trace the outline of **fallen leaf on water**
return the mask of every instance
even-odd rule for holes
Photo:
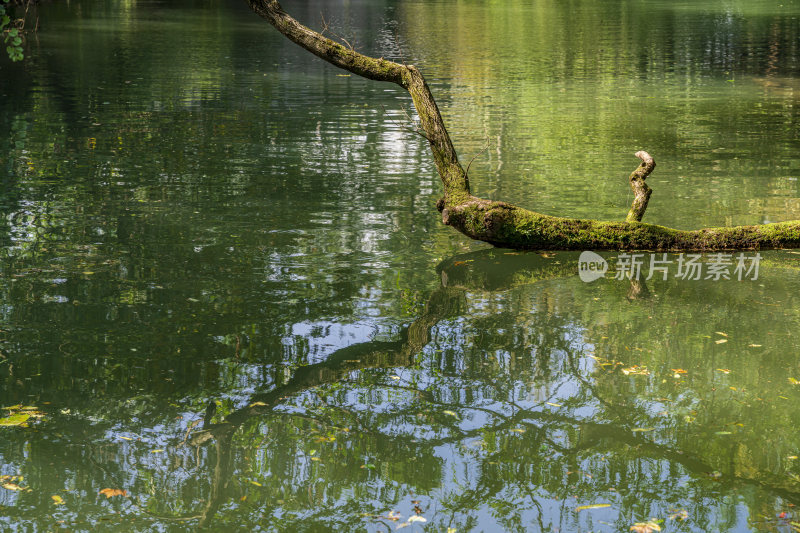
[[[648,427],[644,428],[635,428],[631,430],[634,432],[647,432],[652,431],[656,428],[651,427]]]
[[[411,523],[416,522],[420,522],[422,523],[427,522],[427,519],[421,516],[417,515],[408,518],[407,522]]]
[[[575,508],[575,512],[578,512],[584,510],[603,508],[611,507],[611,504],[607,503],[601,503],[597,504],[591,504],[587,505],[579,506]]]
[[[719,339],[715,341],[716,344],[720,344],[728,342],[727,339]]]
[[[645,523],[636,523],[630,527],[630,531],[633,531],[637,533],[651,533],[655,531],[661,531],[661,527],[654,521],[652,520]]]
[[[26,489],[14,483],[4,483],[0,486],[8,490],[19,491],[23,491]]]
[[[64,503],[63,497],[56,495],[51,496],[51,497],[55,505],[63,505]]]
[[[0,426],[23,426],[31,416],[30,414],[26,413],[18,413],[4,418],[0,418]]]
[[[106,488],[99,491],[99,494],[105,495],[107,499],[116,496],[120,496],[127,497],[128,495],[127,490],[117,489]]]
[[[714,433],[717,435],[730,435],[733,433],[729,431],[718,431]]]
[[[546,404],[555,407],[561,407],[562,405],[563,404],[559,404],[551,402],[546,402]]]
[[[633,365],[633,366],[626,368],[621,369],[622,373],[626,375],[649,375],[650,373],[646,367],[641,367],[637,365]]]
[[[526,432],[526,430],[524,429],[519,428],[515,428],[510,430],[513,432],[514,432],[522,434]]]
[[[729,336],[727,334],[723,332],[718,331],[714,333],[716,333],[717,334],[725,337]]]
[[[249,407],[263,406],[267,406],[267,404],[263,402],[258,401],[250,404]]]
[[[250,480],[248,480],[248,482],[256,486],[261,487],[262,485],[262,484],[256,481]]]
[[[791,384],[796,385],[800,385],[800,380],[794,379],[796,378],[789,377],[788,380]]]
[[[129,437],[124,436],[120,436],[121,439],[128,441],[132,441],[133,439]]]
[[[757,344],[749,344],[748,347],[760,347],[763,345]]]
[[[163,449],[154,449],[156,450],[151,450],[150,453],[158,453],[166,451]]]
[[[444,410],[443,413],[454,417],[458,417],[458,415],[456,412],[449,410]]]
[[[683,369],[677,368],[679,369],[670,369],[676,374],[687,374],[687,371]]]
[[[721,372],[725,374],[729,374],[730,372],[730,370],[729,369],[717,368],[716,370]]]

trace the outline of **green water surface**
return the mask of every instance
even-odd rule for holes
[[[671,262],[666,276],[645,264],[639,281],[618,275],[623,255],[603,254],[611,270],[591,284],[579,279],[578,253],[516,253],[472,241],[441,224],[434,206],[442,191],[424,139],[414,133],[411,100],[400,88],[345,75],[291,44],[239,1],[74,0],[41,4],[38,31],[26,37],[24,62],[12,63],[0,49],[0,492],[0,531],[396,531],[618,532],[651,521],[666,532],[800,531],[800,251],[761,251],[758,274],[731,277],[678,277],[679,255],[654,258]],[[800,220],[800,1],[689,0],[285,0],[284,7],[302,22],[350,43],[359,51],[419,66],[430,83],[462,161],[469,162],[473,193],[554,215],[623,220],[632,199],[626,180],[643,148],[657,159],[646,221],[681,228]],[[705,270],[721,258],[700,257]],[[217,412],[202,422],[210,401]]]

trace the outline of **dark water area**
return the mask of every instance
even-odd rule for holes
[[[424,140],[413,132],[412,104],[401,89],[339,72],[290,43],[240,2],[73,0],[39,6],[39,31],[27,35],[23,62],[0,59],[0,531],[394,531],[509,531],[610,532],[657,526],[664,532],[800,531],[800,339],[800,250],[778,250],[716,256],[642,254],[639,280],[624,276],[630,256],[604,252],[610,271],[591,283],[579,277],[579,253],[514,252],[471,241],[442,224],[434,206],[443,191]],[[418,65],[429,81],[462,161],[474,160],[469,174],[475,193],[554,215],[623,220],[632,199],[627,180],[640,149],[649,150],[659,165],[647,181],[654,190],[645,222],[688,228],[800,220],[800,2],[608,0],[598,1],[286,1],[284,7],[304,23],[352,43],[358,51]],[[687,276],[688,261],[702,269]]]

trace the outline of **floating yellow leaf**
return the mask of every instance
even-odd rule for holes
[[[763,345],[757,344],[749,344],[748,347],[760,347]]]
[[[598,504],[592,504],[580,506],[576,507],[575,510],[577,512],[584,510],[595,509],[611,507],[611,504],[607,503],[600,503]]]
[[[791,384],[795,385],[799,385],[800,384],[800,380],[794,379],[796,378],[789,377],[788,380]]]
[[[727,339],[719,339],[715,341],[716,344],[720,344],[728,342]]]
[[[723,332],[718,331],[714,333],[716,333],[717,334],[725,337],[729,336],[727,334]]]
[[[546,404],[555,407],[561,407],[562,405],[563,404],[559,404],[551,402],[546,402]]]
[[[151,450],[150,453],[158,453],[166,451],[163,449],[154,449],[156,450]]]
[[[1,486],[6,489],[9,490],[18,491],[22,491],[26,489],[14,483],[3,483]]]
[[[670,369],[676,374],[687,374],[687,371],[683,369],[677,368],[679,369]]]
[[[248,480],[248,482],[256,486],[261,487],[262,485],[262,484],[256,481],[250,480]]]
[[[458,414],[455,412],[451,410],[444,410],[443,413],[454,417],[458,417]]]
[[[5,418],[0,418],[0,426],[23,426],[31,416],[29,413],[17,413]]]
[[[408,518],[407,522],[411,523],[416,522],[420,522],[422,523],[427,522],[427,519],[421,516],[416,515]]]
[[[524,429],[519,428],[515,428],[510,431],[522,434],[526,432],[526,430]]]
[[[263,406],[267,406],[267,404],[263,402],[257,401],[258,402],[254,402],[249,405],[250,407]]]
[[[107,499],[116,496],[120,496],[127,497],[128,495],[127,490],[117,489],[106,488],[99,491],[99,494],[105,495]]]
[[[729,374],[731,370],[722,368],[717,368],[716,370],[721,372],[725,374]]]
[[[630,531],[633,531],[637,533],[651,533],[655,531],[661,531],[660,526],[654,521],[652,520],[645,523],[636,523],[630,527]]]
[[[635,428],[631,430],[634,432],[647,432],[652,431],[656,428],[651,427],[648,427],[644,428]]]
[[[55,505],[63,505],[64,503],[63,497],[56,495],[51,496],[51,497]]]

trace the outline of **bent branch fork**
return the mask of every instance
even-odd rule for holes
[[[248,0],[251,9],[265,19],[287,38],[333,65],[368,79],[395,83],[409,92],[420,119],[420,126],[428,141],[436,167],[444,186],[444,195],[437,204],[443,223],[451,226],[467,236],[496,246],[520,249],[603,250],[648,250],[669,251],[692,250],[704,251],[741,249],[800,248],[800,220],[760,225],[710,228],[686,231],[641,222],[652,191],[644,182],[655,166],[653,158],[642,150],[635,155],[643,161],[628,179],[634,192],[633,204],[624,222],[614,222],[556,217],[538,213],[504,202],[481,199],[471,195],[468,177],[460,163],[438,108],[424,77],[415,67],[361,54],[304,26],[285,12],[277,0]]]

